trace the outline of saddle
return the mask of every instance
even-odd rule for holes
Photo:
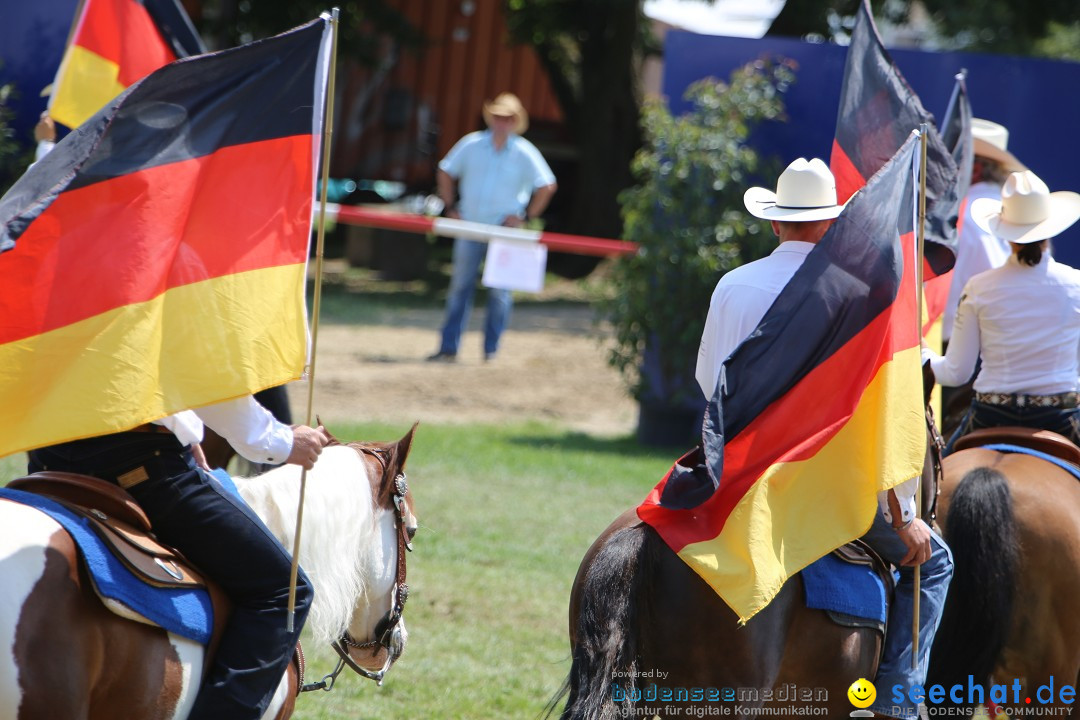
[[[1004,426],[974,430],[958,439],[954,445],[954,451],[958,451],[993,444],[1007,444],[1014,445],[1050,455],[1080,468],[1080,448],[1067,438],[1052,431],[1021,427]]]
[[[891,567],[868,545],[859,538],[834,550],[828,555],[802,571],[808,606],[824,610],[834,623],[847,627],[858,627],[875,629],[884,634],[889,602],[895,589],[895,578]],[[868,574],[863,576],[861,582],[871,582],[875,576],[880,582],[883,592],[877,602],[879,608],[859,607],[859,599],[851,596],[859,594],[849,585],[852,577],[842,578],[836,574],[836,565],[838,561],[845,566],[865,569]],[[828,585],[838,581],[842,586],[831,590],[839,590],[843,595],[842,601],[834,594],[830,595]],[[828,564],[832,560],[832,570]]]
[[[9,481],[7,488],[46,497],[81,518],[112,554],[137,578],[148,585],[160,588],[202,589],[208,593],[213,611],[213,621],[207,653],[209,658],[217,645],[231,610],[229,600],[216,584],[210,582],[177,551],[158,542],[152,533],[151,523],[145,513],[125,490],[105,480],[75,473],[43,471]],[[145,621],[141,618],[132,618],[131,612],[103,599],[105,606],[123,617]],[[80,561],[85,565],[85,560],[80,553]]]

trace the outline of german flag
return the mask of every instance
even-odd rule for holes
[[[969,189],[974,156],[971,126],[972,111],[966,88],[966,70],[956,75],[954,89],[946,114],[941,133],[942,140],[957,168],[957,180],[947,187],[941,198],[928,208],[926,234],[930,238],[956,238],[958,231],[958,219],[962,216],[964,199]],[[947,302],[952,276],[952,270],[927,280],[924,290],[926,301],[926,316],[924,320],[924,337],[930,337],[930,331],[937,324],[943,313]]]
[[[77,10],[69,43],[54,81],[49,111],[53,119],[71,128],[79,126],[127,87],[159,68],[177,59],[207,52],[178,0],[83,0]]]
[[[717,389],[707,408],[702,445],[679,460],[638,509],[638,515],[746,621],[768,604],[790,576],[836,547],[866,533],[877,510],[877,494],[921,473],[925,443],[916,294],[913,161],[918,142],[916,133],[856,195],[778,297],[755,330],[725,361]]]
[[[868,0],[861,0],[847,55],[830,167],[836,179],[838,199],[842,203],[850,197],[897,152],[912,132],[927,122],[927,210],[930,214],[940,197],[946,206],[955,194],[958,170],[933,123],[933,117],[924,107],[885,49],[873,20]],[[928,279],[948,271],[955,262],[955,208],[951,232],[944,227],[939,228],[942,234],[926,233],[925,266],[924,277]]]
[[[304,286],[330,48],[329,20],[323,18],[276,37],[214,54],[174,62],[138,82],[57,145],[0,199],[0,454],[121,430],[182,410],[224,400],[296,379],[302,373],[308,351]]]

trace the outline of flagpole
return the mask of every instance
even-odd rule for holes
[[[336,59],[338,36],[339,9],[335,6],[332,10],[330,20],[332,33],[329,74],[325,102],[322,141],[321,193],[317,230],[315,276],[312,312],[312,337],[310,359],[308,370],[308,385],[305,425],[312,426],[313,400],[323,272],[326,209],[328,196],[328,183],[330,152],[332,138],[335,89]],[[292,558],[288,599],[287,631],[293,633],[304,503],[306,491],[307,468],[301,470],[299,495]]]
[[[917,253],[915,265],[917,288],[917,311],[916,320],[918,328],[918,338],[922,339],[923,295],[923,267],[925,252],[926,184],[927,143],[928,123],[920,123],[920,132],[919,200],[917,230]],[[914,608],[912,626],[912,669],[918,668],[918,660],[920,620],[921,566],[916,565],[914,569]],[[921,500],[921,475],[916,482],[915,505],[915,517],[920,518],[922,513]]]

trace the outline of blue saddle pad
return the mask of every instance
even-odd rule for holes
[[[887,600],[884,582],[870,566],[850,564],[830,553],[816,561],[801,571],[805,590],[807,607],[842,613],[883,623],[886,619]]]
[[[107,547],[90,527],[88,521],[48,498],[32,493],[0,487],[0,498],[14,501],[40,510],[58,522],[72,537],[80,551],[99,595],[119,602],[170,632],[205,645],[209,640],[213,623],[213,612],[208,592],[203,589],[163,588],[147,584],[131,572]]]
[[[1024,454],[1039,458],[1056,465],[1061,468],[1067,471],[1079,480],[1080,478],[1080,469],[1073,465],[1059,458],[1049,454],[1029,448],[1015,445],[1002,443],[980,446],[981,448],[1006,453],[1015,453]]]

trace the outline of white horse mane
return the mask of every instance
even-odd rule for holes
[[[300,564],[315,587],[315,595],[307,623],[318,643],[336,641],[347,628],[359,598],[365,593],[372,561],[381,559],[387,553],[379,547],[380,537],[367,466],[357,451],[346,446],[333,446],[324,449],[314,470],[308,472],[305,493],[305,504],[300,556]],[[234,478],[242,496],[291,553],[294,545],[300,471],[297,465],[284,465],[254,478]]]

